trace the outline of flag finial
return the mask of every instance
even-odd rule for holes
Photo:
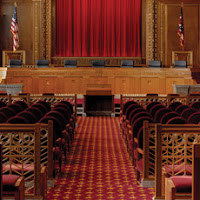
[[[181,6],[183,9],[184,4],[182,1]]]

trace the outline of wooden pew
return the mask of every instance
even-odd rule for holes
[[[155,124],[155,144],[156,148],[155,155],[155,199],[164,199],[165,189],[165,184],[164,175],[166,175],[166,169],[168,176],[181,175],[189,175],[192,164],[192,146],[194,142],[199,144],[200,140],[200,125],[187,124],[179,125],[172,125],[174,124],[167,125]]]
[[[4,152],[3,157],[3,174],[11,174],[13,173],[18,174],[21,176],[25,176],[25,186],[26,198],[33,198],[46,199],[46,194],[47,188],[46,177],[48,172],[48,179],[53,180],[53,159],[52,161],[53,155],[52,151],[53,143],[52,137],[53,133],[53,129],[52,122],[49,122],[49,124],[40,124],[38,123],[34,125],[30,124],[22,125],[24,124],[0,124],[0,142],[3,142],[3,148]]]
[[[200,144],[195,144],[193,145],[192,158],[192,167],[193,171],[192,172],[192,176],[181,176],[175,177],[173,178],[177,178],[179,185],[180,188],[182,183],[184,184],[183,192],[178,192],[176,187],[174,184],[173,179],[169,178],[165,178],[165,200],[174,200],[177,198],[188,198],[194,200],[200,200],[200,190],[199,186],[200,182],[200,174],[199,170],[200,164]],[[186,188],[185,180],[189,181],[188,182],[187,184],[188,188],[192,189],[192,192],[187,192],[185,186]]]

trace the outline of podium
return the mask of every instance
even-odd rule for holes
[[[99,116],[106,115],[111,116],[111,115],[114,111],[114,95],[112,95],[112,91],[111,88],[92,88],[94,89],[90,89],[86,90],[85,101],[85,111],[88,116],[93,115]]]

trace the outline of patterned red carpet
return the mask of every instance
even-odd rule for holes
[[[119,118],[101,117],[78,117],[78,127],[73,146],[68,157],[68,161],[63,166],[62,172],[61,176],[56,179],[55,188],[48,188],[48,199],[61,200],[121,200],[151,200],[154,193],[154,188],[142,188],[136,185],[136,174],[126,151],[126,148],[123,140],[120,134],[119,127]]]

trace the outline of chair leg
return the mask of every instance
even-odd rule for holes
[[[59,159],[59,171],[61,174],[61,170],[62,166],[61,168],[62,164],[62,155]]]
[[[137,170],[137,183],[139,186],[140,182],[140,173],[138,169]]]

